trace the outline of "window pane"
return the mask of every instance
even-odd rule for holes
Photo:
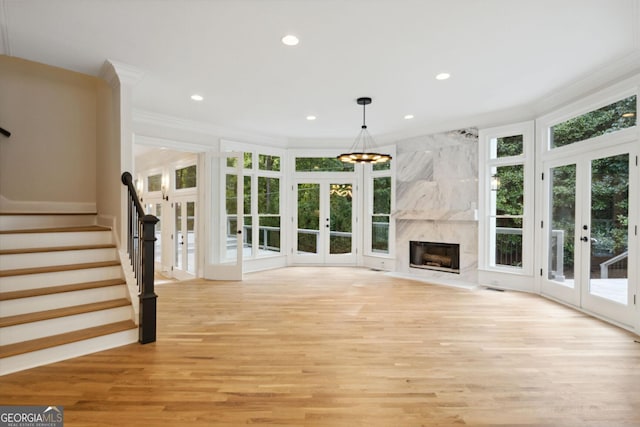
[[[243,235],[243,247],[246,248],[251,248],[252,246],[253,237],[252,232],[252,217],[249,215],[245,215],[244,218],[244,224],[242,233]]]
[[[280,156],[275,156],[269,155],[259,154],[259,169],[261,170],[276,171],[280,171]]]
[[[298,217],[297,242],[297,253],[310,253],[314,254],[318,253],[318,241],[320,218],[319,219],[320,199],[319,184],[302,183],[298,185],[298,201],[297,206],[298,210],[297,219]]]
[[[491,158],[498,158],[505,157],[523,155],[523,135],[515,135],[511,136],[491,139]]]
[[[574,287],[574,244],[576,201],[576,164],[570,164],[557,167],[551,169],[549,182],[550,188],[550,209],[551,225],[549,233],[548,279],[569,287]]]
[[[391,177],[373,178],[373,214],[391,214]]]
[[[147,181],[147,191],[150,192],[157,191],[161,191],[162,183],[162,174],[158,174],[156,175],[148,176]]]
[[[250,214],[252,213],[251,204],[251,176],[244,176],[244,214]]]
[[[391,168],[391,161],[386,161],[388,162],[380,163],[373,163],[372,165],[372,169],[373,171],[377,171],[390,170]]]
[[[234,215],[237,214],[237,176],[235,175],[227,174],[226,177],[226,213]]]
[[[252,168],[252,153],[250,152],[244,152],[244,162],[243,168],[248,169]],[[227,166],[230,167],[236,167],[237,163],[237,158],[233,157],[229,157],[228,159],[227,157]]]
[[[280,252],[281,245],[280,242],[281,238],[280,225],[280,216],[261,216],[260,219],[259,245],[261,251]]]
[[[345,163],[335,158],[314,158],[296,157],[296,172],[350,172],[354,171],[354,164]]]
[[[389,253],[389,216],[383,215],[377,216],[372,216],[372,244],[371,251],[377,253]]]
[[[523,222],[522,218],[495,218],[495,265],[517,267],[522,267],[522,251],[523,229],[522,231]]]
[[[280,179],[276,178],[258,177],[258,214],[279,214],[280,195],[280,191],[279,187],[280,183]]]
[[[192,188],[196,187],[196,164],[188,167],[175,170],[175,183],[176,189]]]
[[[512,165],[508,166],[495,167],[492,182],[492,191],[496,191],[495,206],[496,215],[523,215],[524,199],[524,165]]]
[[[555,148],[560,147],[608,133],[630,127],[635,126],[637,114],[636,107],[636,95],[630,97],[566,121],[550,128],[550,148]]]

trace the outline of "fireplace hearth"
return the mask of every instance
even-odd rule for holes
[[[426,269],[460,274],[459,244],[434,242],[410,241],[410,267],[415,268]]]

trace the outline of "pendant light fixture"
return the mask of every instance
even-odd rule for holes
[[[373,100],[369,97],[362,97],[357,99],[357,104],[363,106],[363,122],[360,133],[359,133],[351,147],[349,152],[341,154],[336,158],[343,162],[348,163],[382,163],[390,161],[393,158],[388,154],[383,154],[371,151],[375,144],[367,129],[366,122],[366,105],[371,104]]]

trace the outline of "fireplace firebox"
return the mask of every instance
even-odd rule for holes
[[[410,267],[440,271],[452,273],[460,274],[459,259],[459,244],[432,242],[410,241]]]

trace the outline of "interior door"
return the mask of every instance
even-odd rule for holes
[[[639,191],[634,187],[637,180],[630,176],[637,171],[631,144],[611,149],[595,150],[569,160],[549,162],[545,165],[547,214],[543,224],[547,224],[544,235],[544,242],[546,265],[541,291],[547,295],[626,325],[633,325],[633,310],[636,280],[631,280],[638,272],[629,268],[628,260],[633,259],[635,247],[629,244],[632,237],[632,228],[629,214],[637,203],[635,195]]]
[[[294,221],[295,232],[294,253],[294,262],[308,264],[355,264],[356,260],[355,209],[354,203],[355,197],[355,184],[353,180],[347,179],[311,179],[297,182],[294,187],[296,207]]]

